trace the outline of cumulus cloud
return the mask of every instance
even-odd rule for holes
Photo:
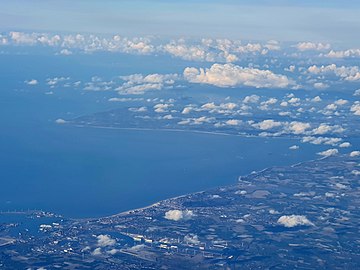
[[[172,104],[160,103],[155,105],[154,104],[154,108],[153,106],[155,112],[160,113],[168,112],[169,108],[170,108],[174,105]]]
[[[188,220],[194,217],[193,211],[189,210],[170,210],[165,213],[165,219],[176,221],[184,220]]]
[[[120,78],[125,81],[123,84],[115,89],[120,94],[131,94],[135,95],[142,94],[150,90],[160,90],[164,88],[171,88],[175,82],[175,81],[179,77],[175,74],[151,74],[147,75],[137,74],[132,74],[134,75],[122,76]]]
[[[321,102],[322,101],[321,97],[317,96],[313,98],[312,97],[311,102]]]
[[[303,215],[293,215],[287,216],[289,215],[284,215],[280,217],[277,222],[281,225],[286,226],[284,227],[290,228],[298,226],[314,226],[314,224],[310,221],[309,221],[307,217]]]
[[[55,35],[43,33],[10,32],[6,40],[11,43],[19,45],[41,45],[62,48],[60,53],[62,54],[69,55],[70,49],[77,49],[88,53],[98,51],[120,52],[124,53],[141,54],[148,54],[155,51],[155,47],[151,44],[151,40],[147,38],[128,38],[117,35],[110,37],[105,37],[97,36],[92,34],[88,35],[77,34],[63,35]]]
[[[225,124],[231,126],[236,126],[241,124],[241,120],[234,119],[230,119],[226,121]]]
[[[342,141],[342,138],[324,137],[306,136],[302,138],[302,142],[306,143],[310,143],[313,144],[318,145],[322,144],[335,146],[336,145]]]
[[[200,242],[197,235],[193,234],[188,234],[190,235],[186,235],[184,238],[184,242],[189,244],[198,245]]]
[[[49,87],[53,87],[55,86],[61,82],[67,81],[70,80],[70,77],[56,77],[52,78],[47,78],[46,81],[47,85],[51,86]]]
[[[184,115],[187,111],[189,112],[193,110],[196,111],[207,111],[211,113],[226,114],[232,114],[234,111],[238,106],[237,104],[230,102],[226,103],[222,103],[218,104],[218,105],[213,102],[209,102],[204,104],[199,108],[195,108],[197,107],[194,105],[189,106],[185,107],[184,112],[183,110]],[[186,108],[186,112],[185,110]]]
[[[305,132],[305,131],[311,127],[312,126],[308,123],[306,123],[294,121],[290,123],[289,128],[290,131],[295,134],[301,134]]]
[[[252,126],[261,130],[267,130],[272,129],[278,127],[279,127],[283,124],[281,122],[275,121],[271,119],[266,119],[268,120],[263,120],[263,121],[252,125]]]
[[[203,39],[199,42],[195,40],[190,42],[183,39],[178,40],[174,40],[164,45],[159,46],[159,50],[169,54],[173,56],[192,61],[199,61],[229,63],[237,61],[243,55],[266,55],[270,51],[275,51],[280,50],[280,46],[278,42],[273,40],[266,42],[266,44],[254,43],[243,44],[240,40],[218,39]]]
[[[212,41],[207,43],[203,42],[203,44],[198,44],[194,45],[186,44],[185,40],[180,40],[176,41],[173,41],[161,47],[163,51],[172,55],[186,60],[195,61],[202,61],[213,62],[217,61],[222,62],[233,62],[238,60],[238,57],[227,50],[227,48],[215,48],[211,50],[209,46],[211,46]]]
[[[108,101],[113,102],[122,102],[137,101],[142,101],[145,99],[141,98],[109,98]]]
[[[332,50],[328,53],[324,55],[327,57],[332,58],[351,58],[360,57],[360,49],[349,49],[347,50],[342,50],[336,51]]]
[[[129,111],[134,112],[145,112],[147,111],[147,107],[143,106],[141,107],[132,107],[128,109]]]
[[[117,249],[112,249],[106,252],[111,255],[115,255],[117,253],[121,251]]]
[[[63,119],[59,118],[60,119],[56,119],[55,122],[57,124],[63,124],[67,123],[67,121]]]
[[[116,240],[112,239],[109,235],[98,235],[97,238],[97,242],[98,246],[103,247],[112,246],[116,244]]]
[[[73,52],[67,49],[62,49],[59,54],[63,55],[67,55],[66,56],[73,54],[71,53]]]
[[[287,101],[287,102],[293,106],[299,106],[300,104],[300,100],[301,102],[300,98],[292,97]]]
[[[27,84],[30,85],[37,85],[38,83],[39,82],[35,79],[32,79],[24,82]]]
[[[360,155],[360,151],[353,151],[348,155],[351,157],[359,157]]]
[[[316,51],[329,50],[331,46],[330,44],[319,43],[307,42],[301,42],[297,44],[293,47],[296,47],[298,50],[303,51],[315,50]]]
[[[92,253],[93,256],[98,256],[102,255],[101,247],[100,249],[99,247],[95,249]]]
[[[187,67],[184,71],[184,78],[190,82],[195,83],[209,84],[221,87],[248,86],[259,88],[284,88],[293,83],[284,75],[278,75],[269,70],[263,70],[252,68],[245,68],[231,64],[214,64],[209,68],[204,69],[202,68],[198,69],[193,67]]]
[[[292,145],[294,146],[290,146],[289,149],[292,150],[298,150],[300,147],[297,145]]]
[[[351,144],[348,142],[344,142],[340,144],[339,147],[342,148],[346,148],[351,147]]]
[[[313,84],[314,88],[319,89],[325,89],[329,87],[329,85],[322,82],[318,82]]]
[[[260,100],[260,96],[256,95],[249,95],[251,96],[246,96],[243,100],[244,103],[256,103]]]
[[[357,102],[353,102],[355,103],[351,106],[350,111],[353,112],[354,115],[360,116],[360,103],[359,101],[355,101]]]
[[[317,153],[319,155],[326,157],[337,155],[339,153],[338,149],[330,149]]]
[[[314,65],[309,67],[307,70],[310,74],[323,75],[329,74],[333,74],[347,81],[356,81],[360,80],[360,71],[358,66],[348,66],[350,67],[342,66],[338,66],[335,64],[329,64],[331,65],[324,66],[324,65],[320,66]]]
[[[164,44],[155,45],[153,38],[140,37],[130,38],[117,35],[111,36],[113,37],[91,34],[69,34],[65,35],[41,33],[10,32],[0,36],[0,44],[11,44],[31,46],[36,45],[51,46],[66,50],[74,49],[88,53],[99,51],[104,51],[137,54],[164,53],[187,60],[196,61],[219,62],[226,62],[228,63],[236,61],[244,54],[248,56],[257,55],[265,55],[272,51],[276,51],[280,50],[280,43],[272,39],[264,44],[256,43],[251,43],[243,44],[241,40],[215,39],[187,40],[183,39],[173,40]]]
[[[328,133],[342,133],[346,130],[345,129],[338,125],[334,125],[334,126],[323,123],[321,123],[318,127],[313,130],[312,133],[316,135],[322,135]]]

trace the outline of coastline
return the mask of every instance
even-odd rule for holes
[[[161,200],[154,203],[153,204],[138,208],[133,209],[118,213],[109,216],[105,216],[97,219],[109,218],[126,215],[131,213],[132,212],[145,210],[150,208],[156,206],[160,205],[163,202],[170,200],[174,200],[188,196],[197,194],[205,192],[208,190],[211,190],[211,187],[210,189],[200,190],[202,191],[193,192]],[[258,171],[255,171],[245,175],[241,175],[238,177],[238,181],[230,185],[214,187],[215,189],[231,186],[236,184],[242,177],[246,177],[258,175],[270,169],[284,167],[288,167],[292,168],[298,166],[300,166],[306,163],[309,163],[318,161],[330,158],[331,157],[320,157],[320,158],[308,160],[296,163],[291,165],[285,166],[273,166],[267,167]],[[90,218],[88,219],[83,219],[86,220],[95,220]]]
[[[101,129],[118,130],[133,131],[137,131],[170,132],[178,132],[209,135],[220,136],[230,136],[246,138],[252,138],[275,139],[289,139],[298,140],[302,138],[299,136],[263,136],[248,134],[237,134],[222,132],[201,131],[199,130],[176,129],[172,128],[147,128],[115,127],[105,126],[93,125],[89,125],[73,124],[70,122],[68,122],[67,125],[79,128],[88,128]]]
[[[226,133],[220,132],[214,132],[193,130],[175,129],[168,129],[160,128],[162,129],[150,128],[130,128],[114,127],[91,125],[85,125],[73,124],[69,121],[68,124],[74,127],[81,128],[109,129],[112,130],[138,131],[145,131],[176,132],[180,132],[198,134],[212,135],[217,136],[232,136],[246,138],[283,139],[292,139],[296,140],[301,138],[299,137],[280,136],[264,137],[255,135],[235,134]],[[194,192],[187,193],[177,196],[164,199],[142,207],[136,208],[113,214],[108,216],[104,216],[99,218],[85,218],[79,220],[90,220],[115,217],[119,216],[123,216],[131,213],[132,212],[145,210],[155,206],[159,205],[163,202],[169,200],[176,200],[176,199],[204,192],[211,189],[211,188],[203,190]],[[266,167],[260,170],[252,172],[248,174],[238,176],[238,180],[231,185],[235,184],[243,177],[247,177],[253,175],[257,175],[262,173],[270,169],[284,166],[274,166]],[[300,166],[305,163],[319,161],[330,157],[319,157],[319,158],[303,161],[287,166],[292,167]],[[220,188],[225,187],[230,185],[224,186],[218,186],[212,188]]]

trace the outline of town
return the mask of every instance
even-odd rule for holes
[[[351,156],[335,156],[307,162],[288,167],[274,167],[242,177],[234,185],[221,187],[162,201],[151,206],[97,219],[67,219],[58,215],[41,211],[33,211],[17,214],[1,213],[0,238],[0,266],[5,270],[10,265],[16,265],[20,268],[35,269],[213,269],[235,269],[244,267],[248,269],[290,268],[311,269],[316,265],[318,269],[357,269],[360,265],[359,257],[360,251],[358,233],[359,208],[360,158],[355,150]],[[5,223],[4,219],[16,219],[10,223]]]

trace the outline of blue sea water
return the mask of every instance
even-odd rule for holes
[[[9,63],[1,66],[0,113],[1,128],[0,139],[0,210],[33,209],[41,209],[58,213],[70,217],[92,217],[108,215],[150,204],[170,197],[198,191],[213,187],[235,183],[239,176],[274,165],[287,165],[316,158],[316,153],[324,148],[319,146],[303,145],[299,151],[289,151],[289,146],[300,142],[290,139],[249,138],[177,132],[108,130],[110,129],[81,128],[56,124],[54,120],[58,118],[71,118],[76,116],[113,108],[120,105],[107,102],[104,93],[85,93],[79,90],[63,89],[54,95],[44,95],[45,90],[24,86],[23,80],[38,76],[51,76],[56,74],[47,64],[30,66],[33,59],[29,56],[17,67],[7,55],[1,56],[4,63]],[[64,74],[69,63],[57,63],[57,75]],[[75,68],[71,67],[68,72],[75,73]],[[21,75],[22,71],[30,74]],[[86,72],[91,73],[91,67]]]
[[[48,119],[56,119],[51,109],[59,106],[59,100],[38,101],[42,97],[34,95],[28,100],[16,101],[1,118],[8,117],[2,127],[0,145],[2,149],[0,153],[1,173],[0,210],[34,208],[52,211],[74,217],[102,216],[146,205],[167,198],[212,187],[234,183],[238,176],[273,165],[286,165],[313,158],[316,146],[303,146],[301,151],[291,152],[287,148],[297,142],[290,139],[245,138],[232,136],[223,136],[177,132],[145,131],[131,131],[73,127],[64,125],[58,125]],[[46,106],[41,107],[42,102],[46,102]]]

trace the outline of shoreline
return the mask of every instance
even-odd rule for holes
[[[163,202],[169,200],[174,200],[191,195],[202,193],[212,189],[210,188],[211,189],[207,189],[195,192],[192,192],[185,194],[161,200],[154,203],[153,204],[142,207],[124,211],[113,215],[96,218],[98,220],[105,218],[109,218],[121,216],[126,215],[132,213],[130,212],[140,211],[151,208],[152,207],[160,205]],[[235,185],[239,182],[242,177],[247,177],[253,175],[258,175],[266,171],[267,170],[274,168],[285,167],[283,166],[270,166],[258,171],[255,171],[245,175],[241,175],[239,176],[237,181],[233,184],[228,185],[224,186],[220,186],[214,187],[216,189],[230,186]],[[320,157],[320,158],[308,160],[300,162],[291,165],[285,166],[292,168],[292,167],[301,166],[302,164],[309,163],[326,159],[331,158],[329,157]],[[87,219],[81,219],[84,220],[94,220],[94,218],[89,218]],[[341,155],[339,156],[343,156],[345,155]]]
[[[302,138],[298,136],[263,136],[247,134],[235,134],[223,132],[214,132],[210,131],[192,130],[181,129],[169,128],[148,128],[116,127],[107,126],[91,125],[72,124],[71,122],[68,122],[67,125],[79,128],[83,128],[104,129],[114,130],[137,131],[142,131],[165,132],[180,132],[187,133],[208,135],[221,136],[230,136],[246,138],[252,138],[275,139],[283,139],[298,140]]]
[[[176,199],[196,194],[205,192],[208,190],[235,185],[237,184],[242,177],[247,177],[260,174],[267,170],[274,168],[281,167],[292,167],[299,166],[305,163],[321,160],[328,158],[329,157],[321,157],[317,158],[303,161],[288,165],[277,165],[266,167],[260,170],[250,172],[250,173],[238,176],[236,181],[230,184],[211,187],[200,191],[191,192],[173,197],[169,197],[155,202],[151,204],[136,208],[134,208],[120,212],[108,215],[97,217],[71,218],[70,217],[66,219],[73,220],[99,220],[104,218],[108,218],[127,215],[132,212],[145,210],[152,207],[157,206],[163,202],[169,200],[176,200]],[[294,137],[287,137],[283,136],[273,137],[266,137],[254,135],[236,134],[232,134],[216,132],[202,131],[194,130],[172,129],[141,128],[132,128],[110,127],[105,126],[83,125],[75,125],[70,122],[66,124],[73,127],[82,128],[106,129],[113,130],[140,131],[179,132],[198,134],[212,135],[217,136],[231,136],[249,138],[276,139],[290,139],[295,140],[300,138]],[[4,214],[14,212],[16,211],[5,212],[4,211],[0,214]],[[23,215],[27,211],[21,212]]]
[[[64,217],[69,220],[80,221],[91,221],[105,219],[110,218],[127,215],[132,212],[145,210],[155,206],[159,205],[163,202],[170,200],[174,200],[188,196],[197,194],[205,192],[212,189],[216,189],[230,186],[235,185],[239,182],[242,177],[247,177],[251,176],[258,175],[270,169],[276,168],[287,167],[293,168],[291,167],[301,166],[302,164],[309,163],[326,159],[330,158],[332,157],[318,157],[320,158],[312,159],[300,162],[285,166],[272,166],[264,168],[260,170],[256,171],[243,175],[238,176],[237,181],[232,184],[210,188],[199,191],[191,192],[173,197],[166,198],[145,206],[137,208],[134,208],[113,214],[105,216],[98,217],[78,218],[71,218]],[[33,212],[40,211],[44,210],[30,210],[28,211],[9,211],[11,212],[0,211],[0,215],[5,214],[27,214]],[[343,156],[347,156],[343,154],[336,157]]]

